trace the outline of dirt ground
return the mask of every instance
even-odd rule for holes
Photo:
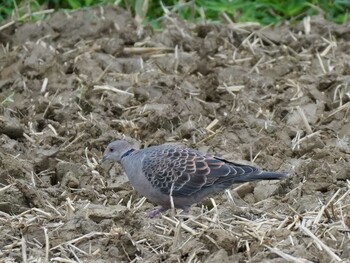
[[[171,15],[165,17],[162,30],[156,32],[138,25],[128,13],[114,7],[99,7],[70,13],[58,12],[39,22],[12,25],[0,31],[0,228],[0,262],[287,262],[350,262],[350,56],[350,25],[336,25],[317,17],[291,25],[285,24],[274,27],[262,27],[252,24],[209,23],[193,24],[181,21]],[[98,164],[107,143],[125,136],[138,147],[166,143],[177,143],[219,155],[230,160],[249,161],[265,170],[289,172],[291,177],[280,182],[261,182],[242,185],[203,201],[192,208],[191,219],[184,221],[168,213],[157,219],[147,219],[144,214],[154,206],[136,193],[128,183],[119,165]]]

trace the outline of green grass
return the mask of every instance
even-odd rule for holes
[[[14,102],[13,96],[14,98],[15,93],[11,93],[11,94],[2,100],[0,104],[3,106],[7,106],[12,103]]]
[[[338,23],[342,23],[350,20],[350,0],[294,0],[290,1],[286,0],[201,0],[185,1],[163,0],[162,3],[167,9],[175,13],[180,17],[186,20],[195,21],[203,19],[203,15],[207,20],[219,20],[222,13],[226,13],[234,22],[258,22],[264,25],[277,23],[284,20],[292,21],[299,20],[308,15],[314,15],[319,13],[323,13],[324,17],[329,20]],[[18,18],[30,11],[34,12],[43,8],[66,9],[76,9],[90,6],[112,4],[124,7],[137,15],[145,24],[149,24],[157,28],[159,24],[159,18],[164,15],[164,11],[159,0],[53,0],[1,0],[2,4],[0,7],[0,22],[11,15]]]

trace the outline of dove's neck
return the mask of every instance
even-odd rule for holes
[[[120,158],[122,159],[127,156],[131,154],[131,153],[135,151],[135,149],[131,149],[122,154]]]
[[[147,188],[149,183],[147,179],[144,175],[142,169],[142,163],[145,156],[144,154],[139,151],[136,151],[121,159],[121,164],[132,186],[142,195],[147,195]]]
[[[122,157],[120,162],[124,170],[127,175],[129,180],[133,183],[133,181],[138,179],[137,178],[138,174],[140,173],[142,169],[142,164],[141,166],[142,160],[143,155],[138,153],[140,152],[133,150],[129,150],[128,152],[124,153]]]

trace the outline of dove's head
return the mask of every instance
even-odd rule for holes
[[[119,140],[109,143],[105,151],[104,152],[102,159],[102,163],[103,162],[107,160],[110,160],[118,162],[125,156],[133,151],[133,149],[129,143],[127,141],[123,140]]]

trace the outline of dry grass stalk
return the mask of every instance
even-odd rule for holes
[[[52,217],[51,213],[49,213],[37,208],[32,208],[31,211],[34,211],[40,213],[44,216],[48,218],[51,218]]]
[[[311,31],[311,22],[310,24],[311,19],[310,16],[305,16],[307,17],[304,17],[303,21],[304,31],[306,35],[309,35]]]
[[[308,134],[311,134],[312,132],[312,131],[311,127],[303,110],[300,106],[297,106],[296,108],[298,113],[299,113],[300,116],[305,127]]]
[[[48,124],[48,128],[53,132],[55,136],[58,136],[58,134],[56,130],[52,125],[53,124]]]
[[[179,224],[180,224],[181,228],[182,228],[186,231],[193,235],[197,235],[198,233],[193,229],[186,225],[187,224],[182,223],[176,219],[172,219],[164,215],[162,215],[162,218],[176,226]]]
[[[311,263],[313,262],[305,259],[295,257],[285,253],[277,248],[273,248],[265,245],[263,245],[267,248],[272,252],[278,255],[289,262],[300,263]]]
[[[107,72],[112,65],[112,63],[110,63],[103,71],[95,80],[94,82],[97,83],[99,83],[103,77]]]
[[[245,244],[246,248],[248,257],[248,262],[251,262],[251,252],[249,244],[249,243],[246,239]]]
[[[195,220],[195,219],[191,217],[187,220],[191,220],[189,221],[192,222],[200,227],[204,229],[209,229],[209,227],[210,226],[206,225],[205,224]]]
[[[350,193],[350,189],[346,191],[334,204],[335,205],[340,204],[341,201],[347,197]],[[349,189],[350,187],[350,182],[348,179],[347,182]]]
[[[300,230],[313,239],[316,244],[321,248],[320,250],[324,249],[326,253],[336,262],[340,262],[342,261],[339,256],[338,256],[326,245],[316,236],[307,228],[302,225],[299,226]]]
[[[26,241],[24,237],[25,236],[22,236],[21,241],[22,257],[22,261],[23,263],[27,263],[27,246]]]
[[[125,54],[136,55],[150,54],[151,52],[152,54],[159,53],[166,53],[173,52],[174,50],[174,48],[162,47],[126,47],[122,50]]]
[[[54,12],[56,10],[52,9],[46,9],[48,10],[44,10],[36,12],[28,13],[24,15],[21,17],[17,18],[17,20],[14,20],[9,22],[5,24],[0,27],[0,31],[1,31],[13,25],[18,21],[22,21],[28,18],[28,17],[35,16],[50,14]]]
[[[227,91],[235,93],[236,91],[236,93],[240,91],[245,88],[245,85],[230,85],[232,86],[222,85],[224,86],[220,86],[216,89],[221,90],[227,90]]]
[[[46,108],[45,109],[44,113],[43,114],[43,118],[45,118],[49,108],[50,108],[52,103],[58,94],[59,90],[58,88],[55,93],[50,100]]]
[[[325,57],[329,52],[331,50],[337,47],[337,45],[336,41],[328,40],[326,38],[322,37],[322,38],[328,45],[322,52],[320,55],[321,57]]]
[[[254,71],[258,74],[260,73],[258,67],[262,62],[265,58],[265,56],[262,56],[254,66],[250,69],[249,74],[253,73]]]
[[[45,227],[43,227],[45,240],[45,262],[48,263],[49,261],[49,249],[50,245],[49,242],[48,229]]]
[[[219,120],[217,119],[215,119],[205,128],[206,130],[214,133],[214,131],[212,129],[218,124]]]
[[[87,166],[91,168],[91,169],[95,169],[96,165],[95,163],[91,162],[88,156],[88,148],[86,147],[84,152],[85,154],[85,158]]]
[[[134,210],[137,210],[141,208],[147,199],[144,197],[143,197],[135,204],[134,205]]]
[[[66,201],[66,218],[69,220],[73,216],[75,209],[73,206],[72,200],[68,197],[66,199],[67,203]]]
[[[174,55],[174,72],[176,73],[178,71],[179,63],[179,56],[178,45],[175,46]]]
[[[334,115],[344,109],[347,109],[347,111],[350,107],[350,101],[348,102],[343,105],[339,107],[327,116],[327,118],[328,118]]]
[[[114,87],[107,85],[94,85],[94,86],[93,90],[96,91],[111,91],[116,93],[123,94],[131,96],[134,96],[134,94],[130,92],[118,89]]]
[[[54,257],[49,261],[55,262],[70,263],[76,263],[76,261],[60,257]]]
[[[6,186],[4,186],[4,187],[0,189],[0,192],[5,191],[10,188],[16,185],[14,184],[10,184]]]
[[[197,141],[196,145],[200,145],[201,143],[206,142],[206,141],[211,139],[221,132],[221,128],[217,129],[217,131],[204,138],[198,142]]]
[[[169,196],[171,207],[171,211],[172,217],[176,217],[175,216],[176,211],[175,213],[175,207],[173,198],[172,193],[173,195],[174,183],[176,182],[173,182],[171,186],[171,187],[170,191]]]
[[[51,248],[50,251],[52,251],[61,247],[65,245],[74,244],[86,239],[88,239],[92,237],[101,236],[109,236],[110,234],[102,232],[98,232],[94,231],[74,239],[58,244],[60,245],[55,245],[57,246]]]
[[[62,151],[65,151],[71,146],[79,140],[84,136],[85,136],[85,134],[83,131],[80,135],[79,133],[79,136],[75,137],[71,142],[62,149]],[[69,140],[66,141],[59,147],[62,148],[66,142],[69,142]]]
[[[319,135],[320,135],[321,131],[320,130],[315,132],[314,132],[305,136],[302,139],[301,137],[302,133],[301,131],[297,131],[297,133],[295,137],[292,141],[292,150],[299,149],[301,144],[303,141],[308,139],[314,136]]]
[[[46,91],[48,83],[48,78],[44,78],[44,79],[40,92],[42,94],[44,94]]]
[[[342,88],[345,87],[341,84],[340,84],[336,86],[334,92],[333,98],[333,102],[336,102],[337,100],[337,95],[339,98],[339,106],[342,106],[343,104],[344,89]]]
[[[329,207],[332,202],[333,202],[335,198],[339,193],[342,190],[340,189],[339,188],[329,201],[326,205],[322,206],[322,207],[319,212],[314,221],[314,224],[318,224],[322,216],[326,211],[327,207]]]
[[[24,133],[23,134],[23,135],[27,140],[33,144],[37,143],[36,142],[36,140],[30,137],[28,134]]]
[[[327,72],[324,65],[321,57],[319,53],[317,51],[316,56],[318,60],[323,73],[326,74]]]
[[[218,214],[218,208],[217,206],[214,198],[210,198],[210,200],[213,206],[213,209],[212,210],[214,211],[213,215],[212,222],[217,222],[218,220],[219,215]]]

